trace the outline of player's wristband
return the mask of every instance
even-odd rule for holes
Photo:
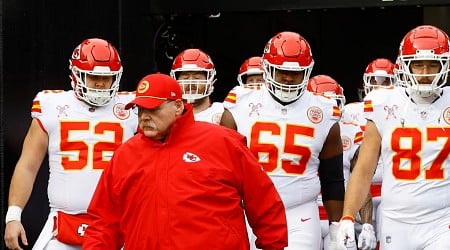
[[[11,205],[13,206],[9,206],[8,209],[5,219],[5,224],[6,224],[12,221],[21,221],[21,218],[22,208],[19,207],[19,206]]]
[[[341,221],[344,220],[349,220],[353,222],[354,223],[355,222],[355,218],[353,216],[347,215],[345,217],[344,215],[341,219]]]

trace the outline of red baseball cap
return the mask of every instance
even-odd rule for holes
[[[173,78],[168,75],[159,73],[155,73],[146,76],[140,80],[137,86],[135,99],[126,105],[124,109],[129,109],[135,105],[148,109],[152,109],[157,107],[167,100],[173,100],[182,99],[182,93],[181,88],[178,82]]]

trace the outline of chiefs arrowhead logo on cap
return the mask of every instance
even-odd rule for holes
[[[182,98],[182,93],[181,88],[177,81],[173,78],[168,75],[163,74],[159,73],[155,73],[146,76],[142,79],[139,82],[136,89],[136,95],[135,99],[126,105],[125,104],[125,109],[129,109],[135,105],[145,108],[150,109],[156,108],[164,102],[168,100],[177,100]]]
[[[139,84],[138,89],[137,87],[137,92],[141,94],[146,92],[149,88],[150,87],[150,83],[148,81],[144,80],[145,81],[141,81]]]

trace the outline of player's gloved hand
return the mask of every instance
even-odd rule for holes
[[[329,244],[328,250],[347,250],[347,248],[344,243],[345,242],[338,242],[337,238],[337,234],[339,229],[339,223],[335,222],[332,222],[329,226],[330,243]]]
[[[344,244],[345,245],[350,242],[354,242],[356,240],[355,239],[354,218],[350,216],[343,216],[340,221],[339,224],[339,229],[337,232],[336,239],[340,244]],[[331,234],[331,230],[330,228],[330,232]]]
[[[358,238],[358,248],[364,250],[369,250],[376,249],[376,238],[374,229],[372,225],[367,223],[363,224],[361,232]]]

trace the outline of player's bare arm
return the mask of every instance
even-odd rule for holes
[[[374,222],[372,221],[373,207],[372,196],[370,192],[368,192],[366,200],[365,200],[363,205],[359,211],[359,212],[361,219],[361,223],[367,223],[371,224]],[[357,150],[356,150],[352,159],[350,162],[350,172],[352,172],[357,161],[359,154],[360,147],[359,149],[359,146]]]
[[[221,118],[220,125],[227,127],[234,130],[237,130],[237,127],[233,116],[229,110],[225,109],[223,113]]]
[[[370,119],[367,123],[362,144],[359,149],[359,155],[354,168],[350,177],[345,196],[345,201],[343,215],[349,215],[354,216],[366,200],[370,189],[370,184],[376,168],[378,160],[381,143],[381,138],[374,123]]]
[[[361,224],[365,224],[366,223],[371,224],[373,223],[372,219],[373,209],[372,197],[370,193],[370,191],[367,195],[366,199],[363,204],[359,212],[361,219]]]
[[[17,206],[23,209],[30,197],[35,179],[37,175],[38,171],[47,152],[48,142],[48,136],[40,127],[37,120],[33,119],[23,144],[22,152],[14,171],[9,192],[9,197],[8,206]],[[6,224],[4,237],[7,247],[11,249],[20,249],[18,244],[19,236],[25,245],[27,245],[27,239],[22,224],[18,221],[14,220]]]
[[[319,158],[322,159],[328,159],[337,155],[342,154],[343,151],[341,138],[340,133],[340,127],[338,123],[335,123],[331,128],[328,135],[322,150],[320,153]]]

